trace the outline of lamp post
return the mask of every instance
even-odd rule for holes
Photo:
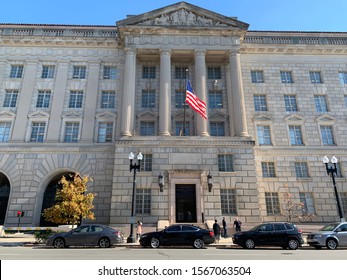
[[[135,198],[136,178],[136,173],[137,169],[140,173],[141,165],[141,161],[143,158],[143,156],[140,151],[137,156],[137,163],[133,163],[133,161],[135,157],[132,151],[129,155],[130,164],[129,168],[131,173],[132,169],[133,171],[133,183],[132,202],[131,214],[130,225],[130,234],[128,238],[127,239],[127,243],[135,243],[134,229],[135,217]]]
[[[334,155],[331,159],[331,163],[333,163],[333,167],[329,166],[329,159],[326,155],[323,159],[323,163],[325,164],[326,168],[327,174],[331,176],[333,183],[334,190],[335,194],[336,201],[340,219],[341,222],[344,222],[345,220],[340,202],[338,193],[335,180],[335,174],[337,174],[337,165],[336,167],[337,161],[337,159]]]

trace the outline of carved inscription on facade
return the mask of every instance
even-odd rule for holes
[[[201,156],[200,154],[192,153],[187,153],[183,154],[182,153],[178,154],[170,154],[169,159],[169,163],[172,164],[201,164],[202,160]]]

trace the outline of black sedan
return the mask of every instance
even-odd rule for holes
[[[124,237],[122,232],[109,227],[104,225],[94,224],[87,225],[82,225],[68,232],[64,232],[56,233],[50,236],[45,244],[49,246],[53,246],[56,248],[62,248],[72,246],[98,246],[102,248],[107,248],[114,244],[124,242]]]
[[[295,250],[304,243],[302,236],[302,231],[300,230],[294,225],[290,223],[282,222],[276,222],[274,223],[266,223],[258,225],[252,229],[248,231],[243,231],[236,233],[232,236],[233,243],[241,246],[248,249],[252,249],[256,246],[278,246],[287,249]]]
[[[206,229],[203,229],[197,226],[191,225],[179,224],[175,224],[177,225],[172,225],[160,231],[153,232],[142,234],[140,238],[140,244],[144,247],[149,246],[153,248],[157,248],[160,246],[179,246],[190,245],[196,248],[203,248],[205,244],[209,244],[214,243],[215,239],[213,232]]]

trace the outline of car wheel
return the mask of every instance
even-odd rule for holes
[[[58,238],[54,240],[53,244],[54,248],[64,248],[65,246],[65,242],[63,238]]]
[[[296,250],[299,246],[299,243],[297,239],[290,239],[288,242],[288,248],[292,250]]]
[[[99,247],[102,248],[109,248],[110,246],[110,242],[108,238],[104,237],[100,239],[98,243]]]
[[[253,240],[251,239],[247,239],[245,242],[245,248],[250,249],[251,249],[255,248],[255,244]]]
[[[327,248],[333,250],[337,248],[338,244],[334,239],[328,239],[326,243]]]
[[[193,244],[194,248],[199,249],[203,248],[204,246],[204,241],[201,239],[195,239]]]
[[[153,248],[158,248],[160,245],[160,243],[158,239],[154,237],[152,239],[151,237],[150,246]]]

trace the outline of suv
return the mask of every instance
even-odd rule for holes
[[[262,223],[261,224],[248,231],[244,231],[236,233],[232,236],[233,242],[234,243],[248,249],[252,249],[259,245],[272,246],[278,246],[284,249],[290,249],[295,250],[304,243],[302,236],[302,231],[298,229],[295,225],[285,222]]]
[[[316,232],[309,233],[307,237],[307,242],[309,245],[319,249],[323,247],[327,247],[329,249],[335,249],[339,246],[347,246],[347,222],[343,222],[339,223],[333,223],[325,226]]]

